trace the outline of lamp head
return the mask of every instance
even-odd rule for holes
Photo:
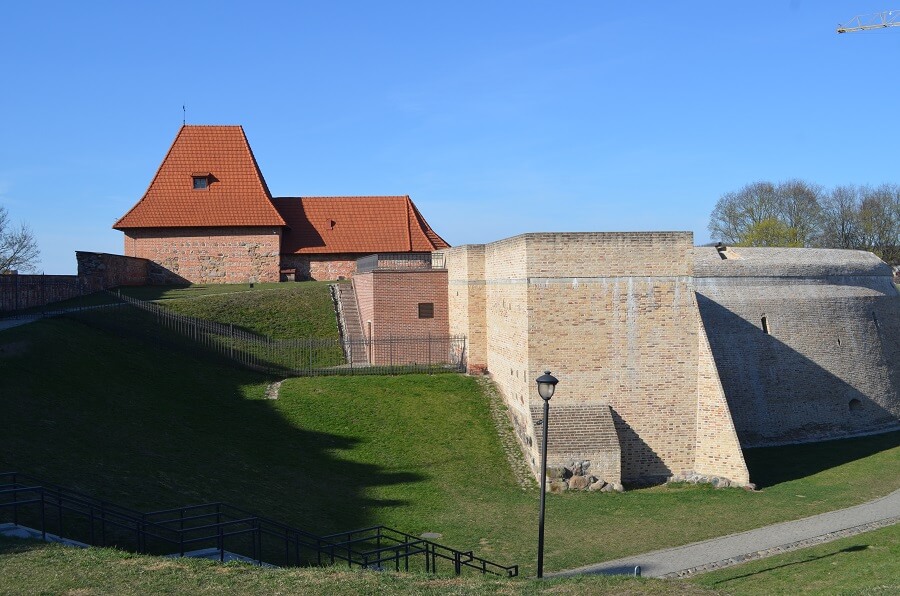
[[[546,401],[549,401],[555,392],[555,387],[558,382],[558,379],[551,375],[549,371],[545,371],[545,373],[536,379],[536,381],[538,388],[538,392],[541,398]]]

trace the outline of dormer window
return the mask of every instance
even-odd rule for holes
[[[193,173],[192,176],[193,183],[192,188],[195,190],[204,190],[208,189],[211,177],[210,173]]]

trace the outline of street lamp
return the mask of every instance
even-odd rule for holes
[[[538,392],[544,403],[542,424],[543,432],[541,468],[539,527],[538,542],[537,579],[543,578],[544,525],[545,509],[546,481],[547,455],[548,429],[549,401],[554,394],[558,379],[552,376],[549,370],[536,379]]]

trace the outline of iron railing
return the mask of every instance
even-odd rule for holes
[[[444,253],[379,253],[370,255],[357,259],[356,273],[366,273],[376,270],[418,270],[445,269]]]
[[[335,338],[274,339],[228,324],[224,324],[175,313],[158,304],[120,295],[121,299],[128,304],[152,314],[156,323],[253,370],[291,376],[460,372],[465,371],[466,341],[465,336],[444,336],[394,337],[354,340]]]
[[[146,513],[122,506],[25,474],[10,472],[0,474],[0,521],[7,520],[17,526],[37,529],[45,540],[51,535],[87,545],[113,547],[137,553],[174,556],[184,556],[199,551],[213,551],[221,561],[234,557],[261,565],[298,566],[346,564],[352,568],[409,570],[411,563],[423,558],[426,573],[438,573],[437,561],[450,561],[453,574],[459,575],[465,570],[510,577],[518,576],[518,565],[504,566],[476,556],[470,551],[462,551],[384,526],[377,526],[326,536],[319,536],[226,503],[211,503],[173,508]]]

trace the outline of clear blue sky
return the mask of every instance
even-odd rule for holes
[[[708,241],[708,217],[719,195],[756,180],[798,177],[825,185],[898,182],[895,119],[898,108],[900,29],[838,35],[834,27],[854,16],[900,7],[900,0],[729,2],[478,1],[336,2],[6,2],[0,17],[0,201],[15,219],[29,222],[40,242],[45,273],[73,273],[75,249],[122,253],[122,235],[109,227],[141,197],[181,124],[184,103],[189,124],[243,124],[273,195],[410,194],[437,232],[453,244],[486,242],[529,231],[692,230],[697,244]]]

